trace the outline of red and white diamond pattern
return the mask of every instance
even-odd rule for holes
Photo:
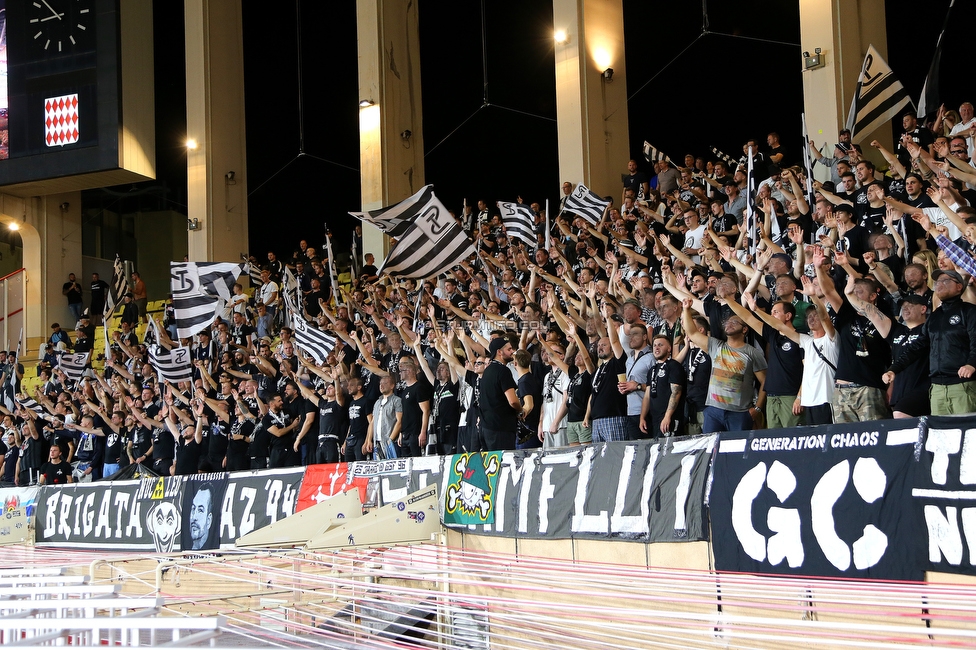
[[[60,146],[75,143],[79,140],[79,107],[78,94],[71,94],[58,97],[49,98],[45,100],[45,141],[48,147]]]

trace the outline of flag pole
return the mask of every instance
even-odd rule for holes
[[[330,234],[327,224],[325,226],[325,235],[330,267],[330,274],[333,296],[336,306],[339,306],[340,295],[338,291],[336,272],[337,268],[335,262],[332,251]]]
[[[547,250],[551,247],[551,229],[549,207],[549,200],[547,197],[546,202],[546,217],[545,230],[546,228],[544,243]]]

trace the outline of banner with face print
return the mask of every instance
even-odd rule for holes
[[[187,478],[183,489],[182,512],[182,528],[181,532],[182,550],[212,550],[220,547],[220,512],[227,486],[227,474],[204,474]]]

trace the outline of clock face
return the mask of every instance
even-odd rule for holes
[[[28,0],[27,11],[28,24],[27,29],[28,38],[32,43],[34,51],[54,56],[60,53],[76,52],[82,44],[88,44],[93,38],[95,16],[92,8],[93,0]]]

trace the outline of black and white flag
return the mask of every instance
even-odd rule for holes
[[[810,150],[810,142],[808,134],[805,113],[801,113],[802,136],[803,138],[802,150],[804,154],[805,182],[805,192],[808,203],[811,209],[816,205],[816,197],[813,186],[813,162]]]
[[[282,275],[282,283],[281,292],[286,306],[290,313],[295,314],[302,314],[301,301],[301,291],[298,282],[290,268],[285,265]]]
[[[668,156],[645,140],[644,142],[643,147],[643,154],[647,162],[671,162],[671,160]]]
[[[230,263],[211,263],[171,262],[171,287],[178,338],[188,338],[210,325],[223,309],[225,303],[232,294],[232,288],[242,271],[242,265]]]
[[[433,185],[427,185],[412,196],[394,205],[381,209],[363,212],[349,212],[350,215],[370,223],[389,236],[398,238],[404,235],[413,222],[426,208],[433,198]]]
[[[939,73],[941,62],[943,39],[955,1],[951,0],[947,11],[942,30],[938,38],[934,56],[929,68],[920,96],[917,115],[919,119],[924,119],[928,114],[936,112],[940,104]]]
[[[415,218],[389,253],[379,272],[406,278],[425,279],[439,274],[451,268],[475,253],[475,247],[459,221],[454,217],[431,191],[427,203],[414,206]]]
[[[738,164],[736,160],[727,154],[713,146],[711,149],[712,153],[718,158],[726,163],[729,167],[729,172],[734,172]]]
[[[527,206],[513,202],[504,202],[500,201],[496,203],[501,213],[503,224],[509,239],[516,238],[520,239],[533,248],[539,244],[535,232],[535,216],[531,209]]]
[[[306,352],[314,359],[317,364],[325,364],[328,356],[336,345],[336,337],[312,326],[300,316],[296,314],[292,317],[292,322],[296,343],[300,349]]]
[[[335,260],[333,255],[331,243],[331,237],[327,230],[325,237],[327,253],[329,261],[329,265],[330,281],[333,299],[336,305],[340,305],[340,296],[337,282],[338,272]],[[355,260],[355,256],[353,256],[352,260]],[[359,277],[354,274],[354,278]]]
[[[17,404],[24,408],[35,412],[42,415],[46,415],[46,409],[30,396],[25,395],[22,397],[17,397],[16,400]]]
[[[887,64],[873,46],[869,46],[858,81],[846,127],[851,131],[853,142],[857,143],[867,138],[878,128],[883,126],[913,104],[906,90]]]
[[[63,354],[60,358],[58,365],[61,369],[71,380],[76,381],[81,380],[89,361],[90,353],[85,353]]]
[[[129,289],[129,284],[125,276],[125,264],[120,256],[116,255],[115,262],[112,266],[112,290],[109,294],[106,303],[111,303],[114,311],[116,305],[122,301],[122,296],[124,296]],[[115,300],[112,300],[113,296]]]
[[[604,213],[610,202],[602,198],[580,182],[569,196],[567,196],[564,205],[564,211],[570,212],[578,215],[594,225],[598,224],[603,218]]]
[[[250,263],[249,261],[244,264],[245,272],[249,277],[251,286],[256,288],[261,286],[263,283],[261,269],[259,265]]]
[[[181,346],[171,350],[159,345],[151,345],[149,349],[149,361],[156,372],[160,381],[167,381],[175,385],[179,382],[192,381],[192,373],[191,354],[188,348]]]

